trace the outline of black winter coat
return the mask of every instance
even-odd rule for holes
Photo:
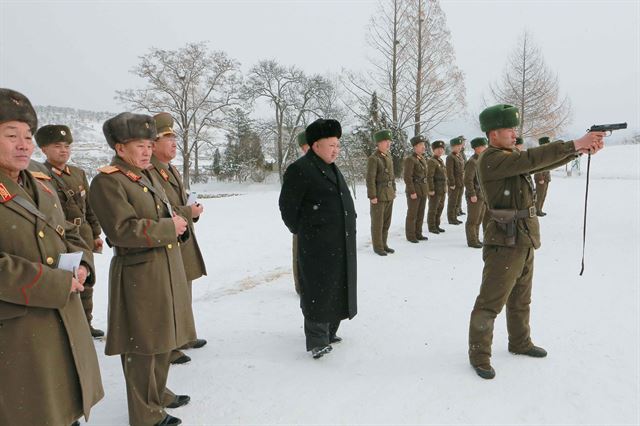
[[[335,164],[327,164],[310,149],[307,153],[289,166],[285,172],[279,202],[282,219],[290,231],[298,236],[298,262],[301,290],[301,308],[306,319],[317,322],[331,322],[354,317],[357,312],[357,301],[356,228],[356,214],[351,194],[343,176]]]

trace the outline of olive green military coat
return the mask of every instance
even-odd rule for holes
[[[68,221],[78,225],[80,234],[90,248],[93,249],[95,239],[99,237],[101,233],[101,228],[97,219],[90,206],[88,198],[89,185],[85,172],[81,169],[75,166],[67,165],[62,171],[45,160],[44,166],[49,170],[49,173],[52,177],[51,183],[55,186],[58,192],[58,196],[62,203],[62,207]]]
[[[199,218],[191,218],[191,207],[187,205],[188,197],[178,170],[172,164],[164,164],[158,160],[154,155],[152,158],[152,169],[157,175],[158,179],[166,193],[169,200],[174,207],[176,212],[187,219],[189,224],[190,238],[180,245],[186,274],[188,282],[206,275],[206,267],[195,234],[194,224]]]
[[[166,353],[195,339],[195,328],[183,262],[170,212],[160,196],[152,191],[142,182],[146,179],[163,195],[162,186],[153,173],[149,173],[151,180],[147,177],[143,178],[143,171],[115,156],[110,166],[103,167],[91,183],[89,195],[91,206],[98,217],[108,241],[114,248],[109,274],[109,295],[108,328],[105,351],[107,355],[134,353],[146,355]]]
[[[439,194],[445,194],[447,191],[447,172],[445,164],[441,158],[432,157],[427,160],[427,185],[430,191],[435,192]]]
[[[427,174],[427,162],[423,156],[413,153],[406,157],[404,161],[403,177],[405,184],[405,190],[408,195],[416,193],[418,197],[425,198],[428,196]]]
[[[393,201],[395,197],[396,188],[394,172],[392,159],[390,154],[384,154],[377,150],[368,158],[366,180],[367,188],[367,196],[370,200],[376,198],[380,201]]]
[[[478,198],[478,200],[484,200],[477,176],[477,162],[479,155],[474,153],[467,161],[464,167],[464,185],[466,192],[466,197],[469,198],[474,196]]]
[[[454,186],[457,188],[462,188],[464,184],[464,161],[463,157],[459,154],[450,153],[446,159],[446,167],[448,186]]]
[[[478,158],[478,171],[480,183],[486,197],[485,201],[489,209],[514,209],[519,210],[528,209],[534,206],[534,184],[530,174],[552,169],[574,160],[577,155],[573,142],[554,142],[520,152],[516,149],[500,149],[490,145]],[[534,213],[531,217],[517,220],[516,235],[516,246],[540,248],[540,232],[538,218]],[[505,233],[498,227],[496,222],[490,218],[485,230],[484,245],[508,246]]]
[[[84,414],[88,418],[91,408],[104,396],[96,353],[79,295],[70,293],[72,273],[56,268],[59,255],[63,253],[82,251],[84,263],[91,273],[88,279],[89,284],[95,275],[92,264],[92,255],[77,233],[77,228],[66,221],[55,191],[43,183],[48,177],[40,173],[21,172],[22,187],[0,172],[0,275],[0,425],[68,425]],[[36,206],[45,217],[39,218],[18,203],[19,197]]]

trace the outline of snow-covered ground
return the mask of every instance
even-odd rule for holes
[[[542,247],[536,253],[531,325],[534,342],[550,351],[547,359],[534,359],[508,354],[504,313],[496,321],[492,361],[498,376],[490,382],[477,377],[467,362],[468,318],[479,287],[482,266],[481,250],[467,248],[462,226],[443,225],[447,232],[415,245],[404,240],[405,186],[399,182],[389,243],[397,252],[383,259],[373,253],[370,242],[368,203],[364,186],[357,187],[359,314],[351,321],[344,321],[338,334],[345,339],[326,357],[315,361],[305,352],[302,319],[291,276],[291,236],[281,222],[277,205],[278,185],[250,185],[214,184],[197,188],[200,192],[240,194],[235,196],[202,200],[206,210],[196,228],[210,275],[194,282],[194,308],[199,335],[210,342],[205,348],[187,351],[193,360],[189,364],[170,367],[169,386],[174,392],[190,394],[191,404],[169,412],[188,425],[241,424],[640,424],[640,146],[609,147],[593,158],[585,274],[579,278],[585,176],[568,178],[560,171],[554,172],[545,208],[549,215],[541,219]],[[126,425],[127,403],[119,357],[105,357],[103,342],[96,342],[106,395],[93,410],[90,425]],[[98,281],[95,297],[95,325],[105,328],[109,254],[97,255]]]

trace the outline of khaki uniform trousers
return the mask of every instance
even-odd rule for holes
[[[388,232],[391,222],[393,205],[393,201],[382,201],[378,200],[377,204],[370,204],[371,228],[373,250],[383,251],[385,247],[388,247],[387,242]]]
[[[128,353],[121,355],[121,359],[126,383],[129,418],[130,426],[142,426],[153,425],[161,421],[166,415],[164,408],[165,391],[169,368],[169,361],[170,353],[147,355]]]
[[[421,197],[419,195],[416,199],[412,199],[408,193],[407,195],[407,210],[405,228],[406,238],[409,240],[414,240],[419,236],[423,236],[423,226],[426,204],[426,197]]]
[[[486,205],[482,199],[479,199],[473,204],[467,196],[467,217],[465,225],[466,236],[468,244],[481,243],[479,236],[479,232],[480,224],[485,222],[486,209]]]
[[[186,354],[179,349],[188,349],[192,348],[195,341],[186,344],[179,348],[177,348],[170,353],[170,362],[173,362],[179,358],[185,355]],[[189,304],[192,304],[192,281],[187,282],[188,286],[189,300]]]
[[[545,182],[544,184],[540,184],[536,181],[536,192],[537,196],[536,207],[537,212],[542,212],[547,193],[549,183]]]
[[[444,209],[445,197],[445,193],[435,192],[435,195],[429,196],[428,205],[428,213],[427,218],[428,226],[429,230],[435,230],[440,227],[441,220],[441,216]]]
[[[453,190],[449,188],[448,191],[447,214],[448,223],[452,223],[457,221],[457,216],[462,207],[460,206],[461,200],[461,196],[463,192],[464,188],[463,186],[456,186]]]
[[[506,318],[509,339],[508,350],[515,353],[523,353],[529,350],[533,345],[530,336],[530,328],[529,324],[534,255],[534,249],[530,247],[518,247],[484,246],[483,251],[484,266],[480,291],[471,314],[469,329],[469,358],[473,367],[490,363],[491,351],[495,318],[506,304]]]

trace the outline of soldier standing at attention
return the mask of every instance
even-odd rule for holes
[[[0,235],[0,425],[78,425],[77,419],[84,415],[87,419],[91,409],[104,395],[96,352],[78,293],[83,291],[85,284],[91,284],[95,276],[92,264],[92,254],[77,232],[77,227],[67,222],[56,193],[48,184],[51,177],[41,172],[27,171],[34,148],[32,133],[37,129],[37,116],[30,102],[24,95],[10,89],[0,89],[0,221],[2,231]],[[82,260],[75,272],[58,268],[59,255],[82,251]]]
[[[521,152],[525,150],[524,141],[522,137],[518,137],[516,138],[515,147],[517,149]]]
[[[468,353],[471,365],[479,376],[485,379],[495,378],[495,371],[490,363],[495,318],[506,304],[506,316],[509,341],[508,350],[513,353],[539,358],[545,357],[548,352],[532,343],[529,324],[532,282],[534,267],[534,250],[540,247],[539,225],[534,203],[535,191],[530,173],[559,166],[570,162],[580,153],[595,153],[603,147],[604,132],[591,132],[574,141],[553,143],[521,152],[515,149],[516,128],[519,124],[519,113],[516,107],[501,104],[487,108],[479,116],[481,128],[488,135],[489,147],[479,157],[477,165],[479,179],[490,217],[484,237],[483,257],[484,265],[480,290],[470,317]]]
[[[181,175],[175,166],[170,163],[177,155],[176,135],[173,129],[174,121],[171,115],[165,112],[154,116],[157,132],[157,137],[153,145],[153,154],[151,159],[152,169],[178,215],[187,219],[189,224],[189,237],[180,247],[189,289],[190,300],[192,304],[192,281],[206,275],[206,267],[195,234],[194,223],[198,221],[203,211],[203,206],[198,203],[187,205],[188,197]],[[208,342],[203,339],[196,339],[178,349],[173,350],[169,361],[173,364],[181,364],[191,361],[190,357],[183,353],[180,349],[202,348]]]
[[[292,234],[292,257],[293,261],[292,268],[293,273],[295,290],[298,295],[300,295],[300,284],[299,280],[298,259],[298,243],[297,234]],[[304,130],[297,135],[297,141],[303,155],[306,154],[309,149],[309,144],[307,143],[305,131]]]
[[[430,233],[438,234],[446,231],[440,225],[442,212],[444,208],[444,204],[447,188],[447,171],[444,163],[441,157],[444,153],[445,149],[445,141],[437,140],[431,144],[433,155],[427,162],[427,183],[429,199],[428,202],[428,228]]]
[[[448,193],[447,214],[449,224],[457,225],[463,223],[456,218],[461,210],[459,203],[461,202],[461,195],[464,189],[464,161],[460,153],[462,146],[462,140],[458,137],[450,140],[451,151],[446,160],[446,167],[448,187]]]
[[[466,141],[465,136],[461,135],[457,137],[461,142],[461,146],[460,150],[459,155],[462,160],[463,166],[467,161],[467,157],[465,151]],[[457,216],[465,215],[465,213],[462,209],[462,200],[464,192],[464,187],[463,190],[459,191],[457,205],[458,205],[458,209]]]
[[[405,226],[405,231],[407,240],[414,243],[429,239],[422,233],[426,204],[426,200],[428,195],[427,180],[427,164],[424,156],[427,141],[425,137],[421,135],[417,135],[410,139],[413,149],[413,153],[407,156],[404,161],[404,177],[407,200],[407,210]]]
[[[482,248],[483,246],[479,238],[479,228],[484,219],[486,208],[477,177],[477,161],[480,154],[487,148],[488,142],[486,138],[478,137],[471,140],[471,146],[474,150],[474,155],[465,163],[464,178],[464,183],[466,190],[466,197],[468,209],[468,214],[465,227],[467,242],[468,246],[474,248]]]
[[[371,231],[373,248],[375,253],[381,256],[385,256],[389,253],[395,253],[393,249],[389,247],[387,243],[388,231],[391,223],[393,204],[396,189],[393,162],[389,152],[392,141],[392,134],[390,130],[384,129],[374,133],[373,138],[377,145],[377,150],[368,158],[366,179],[367,189],[367,195],[370,201]]]
[[[109,310],[105,354],[110,355],[120,354],[126,383],[130,425],[178,425],[181,420],[167,414],[164,409],[169,362],[171,351],[195,340],[195,329],[184,265],[179,244],[184,242],[189,233],[187,220],[174,210],[156,175],[150,171],[153,142],[156,138],[156,127],[152,116],[124,112],[106,121],[102,127],[108,144],[116,153],[110,165],[100,168],[90,187],[90,202],[114,251],[109,273]],[[177,395],[169,408],[177,407],[190,401],[188,395]]]
[[[70,129],[64,125],[45,125],[36,132],[35,137],[37,143],[47,159],[44,164],[52,178],[51,182],[57,190],[66,219],[78,227],[80,235],[88,247],[98,254],[102,252],[103,242],[100,237],[101,228],[90,206],[88,197],[89,185],[85,172],[79,168],[68,164],[70,157],[73,139]],[[92,326],[93,294],[94,284],[86,285],[80,296],[91,333],[93,337],[103,337],[105,332]]]
[[[535,174],[534,177],[536,187],[537,199],[536,203],[537,215],[541,217],[546,216],[546,213],[542,211],[546,197],[549,183],[551,179],[550,170],[546,170]],[[541,146],[550,143],[550,137],[541,137],[539,140],[539,145]]]

